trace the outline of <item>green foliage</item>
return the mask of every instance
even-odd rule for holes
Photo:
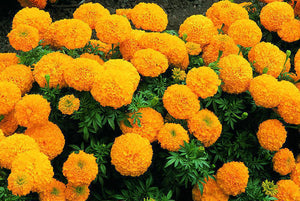
[[[22,52],[24,51],[19,52],[17,56],[20,58],[20,63],[23,64],[27,66],[31,66],[36,63],[45,55],[49,53],[53,52],[53,50],[51,50],[49,46],[44,46],[40,45],[35,48],[27,52]]]

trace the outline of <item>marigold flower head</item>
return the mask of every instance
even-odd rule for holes
[[[23,95],[27,92],[29,92],[32,87],[34,80],[32,72],[30,68],[22,64],[14,64],[16,65],[12,65],[4,69],[0,74],[0,81],[6,81],[11,82],[17,85],[20,90],[22,95]]]
[[[100,56],[93,54],[88,53],[84,53],[80,55],[80,58],[86,58],[91,59],[96,61],[101,65],[105,64],[104,63],[104,62],[100,57]]]
[[[198,111],[200,110],[200,103],[196,94],[193,93],[191,89],[187,86],[185,85],[181,85],[175,84],[170,86],[165,90],[162,100],[163,98],[163,104],[166,109],[174,118],[179,119],[187,119],[193,115]]]
[[[294,59],[294,66],[296,73],[300,80],[300,48],[299,48],[296,53]]]
[[[26,51],[24,52],[29,51],[34,48],[38,46],[39,40],[39,36],[38,29],[35,29],[37,28],[24,24],[20,24],[22,25],[18,25],[15,29],[13,29],[7,34],[10,43],[13,48],[17,50]]]
[[[296,19],[293,19],[287,22],[284,22],[280,27],[277,32],[279,37],[284,41],[289,42],[294,42],[299,40],[300,38],[300,21]]]
[[[71,183],[75,185],[89,185],[96,177],[98,173],[98,164],[96,163],[96,159],[93,154],[88,154],[83,151],[79,151],[79,153],[71,153],[68,158],[65,162],[63,166],[63,170],[62,170],[64,175],[67,179],[69,183]]]
[[[191,55],[199,55],[202,51],[201,45],[197,43],[191,42],[187,42],[185,43],[187,50],[188,54]]]
[[[135,67],[140,74],[144,76],[155,77],[156,77],[163,73],[167,70],[168,66],[168,60],[166,56],[159,52],[150,48],[146,49],[143,49],[136,51],[132,59],[131,58],[131,62]]]
[[[40,87],[45,87],[47,86],[47,82],[45,76],[47,75],[50,77],[49,82],[49,86],[47,87],[53,88],[57,88],[55,87],[59,86],[59,88],[66,87],[67,85],[63,76],[64,68],[70,64],[73,60],[73,58],[65,54],[58,52],[52,52],[45,55],[35,64],[34,65],[34,69],[33,73],[35,81],[39,84]]]
[[[4,134],[5,136],[9,136],[13,134],[17,129],[18,127],[18,123],[15,117],[15,110],[12,110],[11,112],[3,116],[5,117],[0,121],[0,128]]]
[[[31,175],[29,173],[25,172],[11,172],[7,180],[8,181],[8,185],[7,187],[12,193],[13,194],[19,196],[23,196],[29,194],[33,187],[33,179]]]
[[[194,68],[189,71],[187,75],[186,81],[186,85],[199,97],[203,99],[213,96],[217,93],[218,88],[221,84],[221,81],[216,73],[209,67],[200,67],[198,68]]]
[[[293,180],[300,188],[300,163],[296,161],[296,164],[290,175],[291,180]]]
[[[135,113],[140,114],[141,118],[139,119],[141,123],[133,123],[133,119],[130,117],[135,114],[132,113],[128,114],[129,116],[128,120],[132,126],[132,128],[125,125],[123,121],[120,124],[120,129],[121,129],[123,133],[135,133],[140,135],[145,138],[146,138],[151,142],[155,141],[157,139],[157,135],[159,131],[164,124],[164,122],[163,118],[161,114],[155,110],[149,107],[145,107],[147,108],[141,108]]]
[[[115,15],[109,15],[101,17],[103,18],[98,19],[95,28],[98,39],[103,42],[111,44],[120,43],[124,41],[130,37],[131,30],[131,26],[130,23],[127,18],[122,16],[117,15],[113,14]]]
[[[65,196],[65,192],[66,188],[65,184],[53,178],[51,182],[46,186],[45,186],[43,190],[39,195],[39,199],[42,201],[64,201],[66,200]]]
[[[105,8],[99,3],[95,3],[89,2],[90,3],[85,3],[81,5],[74,11],[73,15],[74,19],[78,19],[83,21],[89,25],[91,29],[94,29],[96,24],[97,20],[101,19],[101,17],[105,16],[110,15],[110,14],[109,10]]]
[[[264,74],[258,76],[251,80],[250,84],[249,91],[254,100],[256,105],[261,106],[267,108],[273,108],[277,106],[280,102],[281,94],[277,92],[281,91],[280,90],[280,86],[279,83],[277,79],[270,75]]]
[[[213,36],[210,42],[211,43],[204,47],[202,57],[206,65],[207,65],[210,63],[214,62],[218,59],[219,53],[219,51],[222,51],[221,59],[222,58],[231,54],[236,54],[236,56],[239,52],[239,48],[235,43],[233,39],[227,35],[223,34],[220,34]]]
[[[168,22],[167,14],[165,12],[160,6],[154,3],[146,3],[142,2],[138,4],[134,6],[134,8],[130,10],[130,15],[128,16],[134,25],[137,29],[140,29],[157,32],[161,32],[165,30],[167,26]]]
[[[288,148],[285,148],[281,149],[277,152],[275,154],[272,160],[273,162],[273,167],[274,171],[275,171],[282,175],[286,175],[290,173],[292,173],[291,172],[295,166],[295,159],[293,154]]]
[[[157,138],[159,143],[160,143],[161,147],[170,151],[177,151],[181,148],[179,147],[184,145],[184,141],[188,143],[189,141],[189,137],[188,133],[180,124],[170,123],[165,123],[162,128],[159,130]]]
[[[280,180],[276,183],[278,187],[278,192],[274,197],[278,199],[278,201],[293,201],[300,200],[300,189],[298,185],[296,184],[291,180]]]
[[[88,185],[75,185],[71,183],[68,183],[66,187],[65,194],[66,200],[69,201],[86,201],[88,199],[90,191],[88,187]]]
[[[44,9],[46,7],[47,1],[48,0],[18,0],[18,1],[22,7],[27,7],[31,8],[32,7],[36,7],[40,9]]]
[[[278,92],[280,95],[280,103],[283,103],[290,102],[290,99],[292,99],[296,98],[300,96],[300,92],[296,86],[293,83],[286,80],[282,80],[278,82],[279,84],[280,90],[279,88]]]
[[[260,13],[260,21],[261,23],[267,30],[272,31],[278,31],[282,25],[283,24],[290,21],[294,19],[294,11],[293,9],[288,3],[284,2],[271,2],[273,3],[269,3],[263,7]]]
[[[172,71],[172,78],[176,81],[184,81],[186,78],[186,72],[183,70],[179,68],[173,68]]]
[[[94,82],[95,76],[101,72],[103,71],[103,66],[101,65],[96,61],[91,59],[83,58],[77,58],[73,60],[72,61],[72,62],[63,64],[64,76],[65,80],[69,87],[71,87],[79,91],[90,91]]]
[[[271,151],[278,151],[286,141],[287,133],[284,126],[283,125],[279,120],[275,119],[268,119],[260,124],[259,127],[257,134],[257,137],[260,144],[263,148],[268,150]]]
[[[281,101],[281,102],[278,106],[278,110],[277,110],[279,114],[284,120],[287,123],[292,124],[296,124],[296,125],[300,124],[300,96],[298,95],[297,95],[284,100],[287,100],[285,101]]]
[[[4,115],[7,114],[13,110],[16,104],[21,98],[21,92],[17,85],[11,82],[5,81],[0,81],[0,106],[1,104],[0,111],[0,115]]]
[[[1,72],[6,68],[9,66],[14,65],[20,63],[20,60],[16,53],[0,53],[0,72]]]
[[[220,74],[219,76],[225,84],[221,86],[224,92],[237,94],[244,92],[249,88],[251,80],[252,80],[253,76],[253,72],[251,66],[246,59],[245,59],[241,56],[232,54],[227,56],[220,59],[219,64],[220,70]]]
[[[93,47],[98,49],[100,51],[105,52],[103,53],[108,54],[109,52],[109,50],[110,52],[112,48],[112,44],[110,44],[104,43],[99,40],[92,39],[89,41]]]
[[[58,109],[62,112],[62,114],[72,115],[76,110],[77,112],[80,106],[80,102],[79,98],[76,98],[73,94],[71,95],[66,95],[60,98],[58,105]]]
[[[50,114],[51,110],[50,103],[40,95],[38,94],[29,94],[31,95],[26,95],[16,104],[15,109],[15,116],[20,126],[29,127],[33,127],[39,125],[41,125],[48,122],[48,118]]]
[[[239,162],[233,161],[234,162],[229,162],[224,164],[220,169],[218,169],[216,176],[218,186],[222,189],[225,194],[231,195],[235,196],[244,192],[247,186],[248,181],[249,177],[249,173],[248,169],[244,164],[243,162]]]
[[[217,184],[217,182],[213,179],[209,177],[208,179],[204,178],[205,183],[201,183],[203,184],[203,193],[202,195],[197,184],[195,185],[194,186],[192,190],[192,195],[193,201],[211,201],[215,200],[222,201],[228,201],[229,197],[229,196],[225,194],[222,190]]]
[[[272,182],[274,181],[270,181],[266,180],[262,182],[262,184],[263,192],[267,195],[271,196],[275,196],[278,191],[277,189],[277,185]]]
[[[198,140],[202,142],[205,147],[208,147],[215,143],[220,136],[222,131],[222,125],[219,120],[217,116],[212,112],[206,109],[202,109],[189,118],[187,122],[188,122],[188,126],[190,133],[194,135]]]
[[[193,15],[189,17],[180,25],[179,32],[178,32],[180,37],[183,37],[183,35],[186,35],[186,41],[200,44],[202,46],[208,45],[210,41],[213,36],[218,34],[217,28],[215,27],[213,22],[209,18],[202,15]]]
[[[7,169],[11,169],[12,165],[13,160],[14,161],[18,154],[31,150],[35,150],[38,151],[40,150],[39,146],[35,141],[34,139],[30,137],[23,134],[15,134],[2,139],[0,142],[1,147],[0,152],[0,167],[6,168]]]

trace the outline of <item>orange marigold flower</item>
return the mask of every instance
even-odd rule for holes
[[[187,42],[185,43],[187,50],[188,54],[191,55],[199,55],[202,51],[201,45],[197,43],[191,42]]]
[[[33,179],[31,175],[29,173],[25,172],[11,172],[7,180],[8,181],[8,185],[7,187],[12,193],[13,194],[19,196],[24,196],[28,194],[29,194],[33,187]]]
[[[63,134],[59,127],[55,124],[51,122],[48,122],[40,126],[37,126],[26,129],[26,130],[24,134],[29,136],[33,138],[38,144],[41,152],[48,156],[49,160],[52,160],[62,152],[65,144],[65,139]]]
[[[296,86],[293,83],[286,80],[282,80],[278,82],[279,84],[280,89],[276,92],[278,92],[280,96],[280,103],[290,102],[290,99],[292,99],[300,96],[300,92]]]
[[[278,151],[286,141],[287,133],[284,126],[283,125],[279,120],[275,119],[268,119],[260,124],[259,127],[257,134],[257,137],[260,144],[263,148],[268,150],[271,151]]]
[[[295,159],[293,154],[288,148],[285,148],[281,149],[277,152],[275,154],[272,160],[273,162],[273,167],[274,171],[275,171],[282,175],[286,175],[290,173],[292,173],[291,172],[295,166]]]
[[[104,63],[104,62],[100,57],[100,56],[93,54],[88,53],[84,53],[80,55],[80,58],[86,58],[91,59],[96,61],[101,65],[105,64]]]
[[[300,124],[300,96],[298,95],[287,98],[288,99],[282,98],[284,101],[282,100],[280,104],[278,106],[278,111],[279,115],[283,118],[286,123],[292,124],[296,124],[296,125]]]
[[[190,133],[192,133],[198,140],[202,142],[205,147],[208,147],[215,143],[220,136],[222,131],[222,125],[219,120],[217,116],[212,112],[206,109],[202,109],[188,119],[188,126]]]
[[[103,53],[108,54],[109,52],[109,50],[110,52],[112,48],[112,44],[108,44],[104,43],[99,40],[90,39],[92,40],[89,41],[94,48],[96,48],[100,51],[105,52]]]
[[[64,201],[66,200],[65,196],[65,192],[66,188],[65,184],[53,178],[51,182],[46,186],[45,186],[43,190],[39,195],[40,201]]]
[[[72,152],[68,157],[68,158],[63,165],[63,169],[62,170],[64,175],[67,179],[69,183],[71,183],[75,185],[89,185],[96,177],[98,173],[98,165],[96,161],[96,159],[93,154],[88,154],[83,151],[79,151],[79,153]]]
[[[281,96],[281,94],[277,92],[281,91],[280,90],[280,85],[277,79],[270,75],[264,74],[258,76],[251,80],[250,84],[249,91],[254,100],[256,105],[261,106],[267,108],[273,108],[279,105]]]
[[[202,195],[197,184],[195,185],[194,186],[192,190],[192,195],[193,201],[211,201],[215,200],[222,201],[228,201],[229,197],[229,196],[224,193],[223,191],[218,185],[216,181],[210,177],[209,176],[208,181],[206,178],[204,179],[205,183],[202,182],[203,186],[203,191]]]
[[[279,37],[283,40],[287,42],[294,42],[299,40],[300,38],[300,21],[296,19],[293,19],[287,22],[284,22],[280,27],[277,32]]]
[[[22,64],[14,64],[16,65],[12,65],[4,69],[0,74],[0,81],[6,81],[11,82],[17,85],[20,90],[22,95],[23,95],[27,92],[29,92],[32,87],[34,80],[32,72],[30,68]]]
[[[47,84],[45,76],[47,75],[50,77],[49,82],[49,86],[47,87],[53,88],[57,88],[55,87],[59,86],[59,88],[66,87],[67,85],[64,78],[63,74],[64,70],[63,68],[67,66],[72,62],[73,58],[65,54],[58,52],[52,52],[45,55],[35,64],[34,65],[34,69],[33,73],[35,80],[39,85],[41,87],[46,87]]]
[[[173,68],[172,71],[172,78],[176,81],[184,81],[186,78],[186,72],[183,70],[179,68]]]
[[[0,53],[0,72],[1,72],[6,68],[11,65],[14,65],[20,63],[20,60],[16,53]]]
[[[241,56],[232,54],[227,56],[220,59],[219,64],[220,70],[220,74],[219,76],[225,84],[221,86],[224,92],[237,94],[244,92],[249,88],[251,80],[252,80],[253,76],[253,72],[250,63],[245,59]]]
[[[81,5],[74,11],[73,15],[74,19],[78,19],[83,21],[89,25],[91,29],[95,29],[96,22],[104,16],[110,15],[110,14],[109,10],[105,8],[99,3],[95,3],[89,2],[90,3],[85,3]]]
[[[4,115],[7,114],[13,110],[16,104],[21,98],[21,92],[17,85],[11,82],[5,81],[0,81],[0,106],[1,104],[0,111],[0,115]]]
[[[144,138],[137,134],[133,133],[126,133],[116,138],[112,146],[111,151],[110,157],[111,155],[111,162],[119,173],[124,176],[133,176],[131,177],[139,176],[145,173],[150,165],[151,165],[152,161],[153,152],[152,147],[148,139]]]
[[[5,138],[0,141],[1,148],[0,151],[0,167],[8,169],[11,169],[12,165],[13,160],[14,161],[18,154],[31,150],[35,150],[38,151],[40,150],[39,146],[35,141],[34,139],[30,137],[23,134],[15,134]]]
[[[74,112],[79,110],[80,104],[80,99],[75,97],[73,94],[71,95],[66,95],[60,98],[58,105],[58,109],[62,112],[62,114],[72,115]]]
[[[231,54],[236,54],[236,56],[239,52],[239,47],[237,46],[232,38],[225,34],[220,34],[213,36],[213,37],[208,45],[204,47],[202,57],[206,65],[207,65],[210,63],[214,62],[218,59],[219,53],[219,51],[222,51],[221,59],[222,58]]]
[[[86,201],[88,199],[90,191],[88,187],[88,185],[77,185],[79,186],[69,183],[68,183],[66,187],[65,194],[66,200],[69,201]]]
[[[40,9],[44,9],[46,7],[47,1],[48,0],[18,0],[18,1],[22,7],[27,7],[31,8],[32,7],[36,7]]]
[[[239,162],[234,161],[226,163],[219,169],[218,170],[216,176],[218,186],[222,189],[224,193],[235,196],[244,192],[247,186],[248,181],[249,177],[249,173],[248,169],[244,164],[243,162]]]
[[[255,67],[255,71],[261,74],[266,70],[267,70],[266,74],[271,75],[277,78],[282,71],[283,71],[284,63],[286,59],[286,54],[283,52],[276,46],[268,42],[260,42],[252,48],[249,52],[248,56],[249,62],[253,63],[254,67]],[[289,59],[286,63],[285,67],[285,71],[288,71],[290,67],[290,62]]]
[[[260,13],[260,21],[261,23],[267,30],[272,31],[278,31],[282,25],[283,23],[288,22],[294,19],[294,11],[293,9],[288,3],[284,2],[272,2],[263,7]]]
[[[124,41],[130,37],[131,30],[131,26],[130,23],[127,18],[122,16],[117,15],[112,15],[104,16],[98,20],[97,18],[97,20],[96,27],[95,25],[96,34],[100,41],[111,44],[120,43]]]
[[[297,163],[296,164],[290,175],[291,180],[293,180],[300,188],[300,164],[299,162]],[[298,157],[297,158],[298,160]]]
[[[35,27],[39,32],[40,39],[43,39],[45,33],[52,22],[52,20],[49,13],[43,10],[41,10],[35,7],[29,8],[29,6],[18,11],[15,15],[12,22],[12,29],[14,29],[18,26],[22,24],[26,24],[30,26]]]
[[[46,155],[36,150],[30,150],[18,154],[15,158],[12,164],[11,172],[16,172],[14,173],[21,172],[27,173],[32,177],[33,181],[32,180],[33,184],[32,192],[42,192],[46,185],[47,186],[52,180],[54,175],[53,168],[50,161]]]
[[[5,136],[9,136],[13,134],[17,129],[18,127],[18,123],[15,117],[15,110],[14,110],[9,113],[3,116],[5,117],[0,121],[0,128],[4,134]]]
[[[179,36],[182,37],[186,34],[186,41],[200,44],[202,46],[208,45],[210,41],[213,36],[218,34],[217,28],[215,27],[213,22],[208,18],[202,15],[193,15],[184,20],[186,21],[184,21],[180,26],[179,31]]]
[[[24,24],[20,24],[22,25],[18,25],[15,29],[12,29],[8,34],[9,41],[12,47],[17,50],[26,51],[24,52],[29,51],[34,48],[38,46],[39,40],[39,36],[38,29],[35,28],[31,26]]]
[[[294,66],[296,73],[300,80],[300,48],[299,48],[295,55],[294,60]]]
[[[103,71],[103,66],[101,65],[96,61],[91,59],[83,58],[77,58],[72,61],[72,62],[63,64],[64,76],[65,80],[69,87],[71,87],[79,91],[90,91],[94,82],[95,76],[101,72]]]
[[[279,180],[276,184],[278,187],[278,193],[273,197],[275,197],[279,200],[277,201],[295,201],[300,200],[300,189],[298,185],[297,187],[297,183],[296,185],[292,180]]]
[[[166,109],[174,118],[179,119],[187,119],[189,118],[197,112],[199,111],[200,107],[200,102],[198,99],[197,95],[193,93],[191,89],[187,86],[185,85],[181,85],[175,84],[170,86],[165,90],[162,100],[163,98],[163,104]]]
[[[228,30],[228,34],[235,42],[235,43],[240,45],[244,47],[252,47],[259,43],[262,37],[262,33],[261,30],[254,20],[247,19],[240,19],[242,20],[237,20],[230,26]]]
[[[161,114],[155,110],[149,107],[145,108],[141,108],[135,113],[140,115],[141,116],[140,121],[139,123],[133,123],[133,119],[130,117],[135,114],[131,113],[128,114],[129,118],[127,119],[130,123],[132,126],[132,128],[125,125],[123,121],[120,124],[120,129],[121,129],[123,133],[135,133],[140,135],[145,138],[146,138],[151,142],[155,141],[157,139],[157,135],[159,131],[164,124],[164,122],[163,118]]]
[[[209,67],[201,67],[197,68],[194,68],[189,71],[187,75],[186,81],[186,85],[199,97],[203,99],[213,96],[217,93],[218,89],[218,88],[221,84],[221,81],[216,73]]]
[[[189,142],[189,137],[188,132],[179,124],[171,123],[167,123],[163,125],[163,126],[159,131],[157,138],[159,143],[160,143],[161,147],[170,151],[177,151],[181,148],[179,147],[184,145],[184,141]]]
[[[50,114],[51,110],[50,103],[40,95],[38,94],[29,94],[31,95],[26,95],[16,104],[15,109],[15,116],[20,126],[29,127],[33,127],[39,125],[41,125],[48,122],[48,118]]]
[[[140,29],[157,32],[161,32],[165,30],[167,26],[168,22],[167,14],[165,12],[160,6],[154,3],[146,3],[142,2],[138,4],[137,3],[134,8],[130,10],[130,19],[134,25],[137,29]]]
[[[136,51],[132,59],[131,58],[131,62],[135,67],[140,74],[144,76],[155,77],[156,77],[163,73],[167,70],[168,66],[168,60],[166,56],[159,52],[150,48],[146,48],[148,49],[143,49]]]

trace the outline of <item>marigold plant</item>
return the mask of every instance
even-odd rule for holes
[[[277,152],[275,154],[272,160],[273,162],[273,167],[274,171],[275,171],[282,175],[286,175],[290,173],[292,173],[291,172],[295,166],[295,160],[292,150],[291,152],[288,148],[284,148],[282,149],[281,149]]]
[[[275,197],[279,200],[277,201],[291,201],[300,200],[300,190],[299,186],[298,186],[291,180],[279,180],[276,184],[278,187],[278,193],[273,197]]]
[[[7,180],[8,184],[7,188],[15,195],[22,196],[29,194],[32,189],[34,184],[33,181],[32,175],[26,172],[12,172],[9,176]]]
[[[298,95],[297,95],[286,99],[284,100],[286,101],[281,101],[281,102],[278,106],[278,110],[277,110],[279,114],[284,120],[286,122],[292,124],[296,124],[296,125],[300,124],[300,96]]]
[[[51,182],[46,186],[45,187],[41,193],[39,193],[39,197],[41,201],[64,201],[66,200],[65,195],[66,185],[63,183],[53,178]]]
[[[88,199],[90,192],[88,185],[75,185],[71,183],[68,183],[66,187],[65,194],[65,196],[67,201],[86,201]]]
[[[80,99],[75,97],[72,93],[71,95],[66,95],[60,98],[58,105],[58,109],[62,112],[62,114],[72,115],[74,112],[79,110],[80,104]]]
[[[299,40],[300,38],[300,21],[296,19],[293,19],[291,20],[282,24],[277,32],[279,37],[281,38],[281,40],[288,42],[294,42]]]

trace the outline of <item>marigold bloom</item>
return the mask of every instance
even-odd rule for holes
[[[293,9],[288,3],[284,2],[272,2],[263,7],[260,13],[260,21],[261,23],[267,30],[272,31],[278,31],[282,25],[283,24],[290,21],[294,19],[294,11]]]
[[[138,134],[132,133],[126,133],[116,138],[112,146],[111,151],[110,157],[111,155],[111,162],[119,173],[124,176],[133,176],[131,177],[139,176],[145,173],[150,165],[151,165],[152,161],[153,152],[152,147],[148,139],[144,138]]]
[[[40,9],[44,9],[46,7],[47,1],[48,0],[18,0],[18,1],[22,7],[36,7]]]
[[[0,72],[1,72],[6,68],[9,66],[14,65],[20,63],[20,60],[16,53],[0,53]]]
[[[96,24],[97,20],[101,19],[101,17],[105,16],[110,15],[110,13],[108,9],[105,8],[101,5],[102,4],[89,2],[90,3],[85,3],[81,5],[74,11],[73,15],[74,19],[78,19],[83,21],[89,25],[91,29],[94,29]]]
[[[45,33],[52,22],[52,21],[51,17],[49,13],[43,10],[41,10],[35,7],[30,8],[26,7],[18,11],[15,15],[12,22],[12,29],[14,29],[18,26],[22,24],[26,24],[30,26],[35,27],[39,32],[40,39],[43,39]]]
[[[34,80],[32,72],[30,68],[22,64],[14,64],[16,65],[12,65],[4,69],[0,74],[0,81],[6,81],[11,82],[17,85],[20,90],[22,95],[23,95],[27,92],[29,92],[32,87]]]
[[[64,76],[65,80],[69,87],[71,87],[79,91],[90,91],[94,82],[95,76],[101,72],[103,71],[103,66],[101,65],[96,61],[91,59],[83,58],[77,58],[72,61],[72,62],[63,64]]]
[[[60,98],[58,105],[58,109],[62,112],[62,114],[72,115],[76,110],[77,112],[80,106],[80,102],[79,98],[76,98],[73,94],[71,95],[66,95]]]
[[[274,171],[275,171],[282,175],[286,175],[290,173],[292,173],[291,172],[295,166],[295,159],[293,154],[288,148],[285,148],[281,149],[277,152],[275,154],[272,160],[273,162],[273,167]]]
[[[58,52],[52,52],[45,55],[35,64],[34,65],[34,69],[33,73],[35,80],[39,85],[41,87],[46,87],[47,84],[45,76],[47,75],[50,77],[49,82],[49,86],[47,87],[53,88],[57,88],[55,87],[59,86],[59,88],[66,87],[67,85],[64,78],[63,74],[64,70],[63,68],[67,66],[72,62],[73,58],[65,54]]]
[[[161,114],[155,110],[149,107],[146,108],[140,108],[137,112],[137,113],[141,113],[140,123],[140,127],[137,123],[133,124],[133,119],[130,117],[134,114],[132,113],[128,113],[129,117],[127,120],[131,123],[132,127],[127,127],[122,120],[120,124],[120,129],[121,129],[123,133],[135,133],[140,135],[145,138],[146,138],[151,142],[155,141],[157,139],[157,135],[159,131],[164,124],[164,122],[163,118]]]
[[[267,108],[272,108],[278,106],[280,102],[281,94],[280,92],[279,94],[280,88],[280,87],[279,83],[277,79],[270,75],[264,74],[258,76],[251,80],[250,84],[249,91],[254,100],[256,105],[261,106]]]
[[[123,59],[127,60],[131,60],[132,59],[135,52],[142,49],[139,43],[139,41],[142,36],[145,32],[141,30],[132,30],[130,35],[129,38],[121,43],[120,42],[119,49],[122,55]]]
[[[0,106],[1,104],[0,111],[0,115],[4,115],[7,114],[13,110],[16,104],[21,98],[21,92],[17,85],[11,82],[4,81],[0,81]]]
[[[77,186],[70,183],[68,183],[66,187],[65,194],[66,200],[69,201],[86,201],[88,199],[90,191],[88,187],[88,185],[81,185]]]
[[[172,71],[172,78],[176,81],[184,81],[186,79],[186,75],[185,71],[179,68],[173,68]]]
[[[192,195],[193,201],[211,201],[215,200],[222,201],[228,201],[229,197],[229,196],[225,194],[222,190],[217,184],[217,182],[213,179],[209,177],[207,181],[206,177],[204,180],[206,182],[201,184],[203,184],[203,193],[202,195],[197,184],[195,185],[194,186],[192,190]]]
[[[202,109],[188,119],[188,126],[190,133],[194,135],[198,140],[202,142],[205,147],[208,147],[215,143],[220,136],[222,131],[222,125],[219,120],[217,116],[212,112],[206,109]]]
[[[8,185],[7,187],[14,195],[23,196],[29,194],[33,187],[33,179],[31,175],[29,173],[25,172],[11,172],[7,180],[8,181]]]
[[[278,151],[286,141],[287,133],[284,126],[283,125],[279,120],[275,119],[268,119],[260,124],[259,127],[257,134],[257,137],[260,144],[263,148],[268,150],[271,151]]]
[[[200,108],[200,103],[196,94],[193,93],[191,89],[187,86],[185,85],[181,85],[175,84],[170,86],[165,90],[162,100],[163,98],[163,104],[166,109],[174,118],[179,119],[187,119],[196,113]]]
[[[15,29],[13,29],[9,32],[7,36],[12,47],[17,50],[26,51],[24,52],[29,51],[34,48],[38,46],[39,40],[39,36],[38,29],[35,28],[31,26],[24,24],[20,24],[22,25],[18,25]]]
[[[239,162],[233,161],[234,162],[229,162],[224,164],[220,169],[218,169],[216,176],[218,186],[222,189],[225,194],[231,195],[235,196],[244,192],[247,186],[249,175],[248,169],[244,164],[243,162]]]
[[[99,40],[90,39],[92,40],[89,41],[94,48],[96,48],[101,51],[105,53],[106,54],[110,53],[108,52],[111,51],[112,47],[112,44],[110,44],[104,43]]]
[[[290,175],[291,180],[293,180],[300,188],[300,164],[299,162],[297,163],[296,164]],[[298,157],[297,158],[298,160]]]
[[[95,28],[98,39],[103,42],[111,44],[120,43],[124,41],[130,37],[131,30],[131,26],[130,23],[127,18],[122,16],[116,15],[112,15],[104,16],[98,20],[97,21]]]
[[[252,80],[253,76],[253,72],[251,67],[247,60],[245,59],[241,56],[232,54],[227,56],[220,59],[219,64],[220,70],[220,74],[219,76],[225,84],[221,86],[223,90],[224,91],[228,93],[232,93],[236,94],[244,92],[249,88],[251,80]]]
[[[161,32],[165,30],[167,26],[168,22],[167,14],[165,12],[160,6],[154,3],[146,3],[142,2],[138,4],[134,6],[134,8],[130,10],[130,15],[128,16],[136,28],[139,29],[147,30],[157,32]]]
[[[68,158],[65,162],[62,170],[64,175],[67,179],[69,183],[71,183],[75,185],[89,185],[96,177],[98,173],[98,164],[96,163],[96,159],[93,154],[88,154],[83,151],[79,151],[79,153],[78,154],[73,152],[68,157]]]
[[[208,45],[210,41],[213,36],[218,34],[217,28],[215,27],[213,22],[208,18],[202,15],[193,15],[184,20],[186,21],[184,21],[180,26],[179,31],[179,36],[182,37],[187,34],[186,41],[200,44],[202,46]]]
[[[168,66],[168,60],[166,56],[159,52],[150,48],[146,49],[144,49],[136,51],[132,59],[131,58],[131,62],[135,67],[140,74],[144,76],[155,77],[156,77],[163,73],[167,70]]]
[[[189,137],[188,132],[179,124],[171,123],[167,123],[163,125],[163,126],[159,131],[157,137],[159,144],[160,142],[161,147],[170,151],[177,151],[181,148],[179,147],[184,145],[184,141],[189,142]]]
[[[40,150],[39,146],[35,141],[34,139],[30,137],[23,134],[15,134],[5,138],[0,141],[1,148],[0,151],[0,167],[8,169],[11,169],[12,165],[13,160],[14,161],[18,154],[31,150],[35,150],[38,151]]]
[[[48,118],[50,114],[51,110],[50,103],[40,95],[38,94],[29,94],[31,95],[26,95],[16,104],[15,109],[15,116],[20,126],[29,127],[33,127],[39,125],[41,125],[48,122]]]
[[[221,81],[216,73],[209,67],[200,67],[198,68],[194,68],[189,71],[187,75],[186,81],[186,85],[199,97],[203,99],[213,96],[217,93],[218,88],[221,84]]]
[[[283,40],[287,42],[294,42],[299,40],[300,38],[300,21],[296,19],[293,19],[287,22],[284,22],[280,27],[277,32],[279,37]]]
[[[40,201],[64,201],[66,200],[65,196],[65,192],[66,188],[65,184],[53,178],[51,182],[46,186],[45,186],[43,190],[39,195]]]
[[[191,42],[186,42],[186,45],[185,43],[187,50],[187,51],[189,55],[199,55],[202,51],[201,45],[197,43]]]
[[[214,36],[213,37],[208,45],[204,47],[202,57],[206,65],[207,65],[210,63],[214,62],[218,59],[219,53],[219,51],[222,51],[221,59],[222,58],[231,54],[236,54],[236,56],[239,52],[239,47],[235,44],[234,40],[227,35],[223,34],[219,34]]]
[[[9,136],[13,134],[16,130],[18,127],[18,123],[15,117],[15,110],[12,110],[11,112],[3,116],[5,117],[0,121],[0,128],[4,134],[5,136]]]
[[[277,201],[295,201],[300,200],[300,189],[298,185],[296,184],[291,180],[280,180],[276,183],[278,187],[278,193],[273,197],[275,197],[279,200]]]
[[[287,99],[285,100],[287,101],[281,101],[281,102],[278,106],[278,112],[280,116],[284,119],[284,121],[290,124],[296,124],[296,125],[300,124],[300,96],[298,95],[294,96]]]
[[[91,59],[96,61],[101,65],[105,64],[104,63],[104,62],[100,57],[100,56],[93,54],[88,53],[84,53],[80,55],[80,58],[86,58]]]
[[[294,60],[294,68],[296,72],[296,73],[300,80],[300,48],[299,48],[295,55]]]
[[[300,92],[296,86],[293,83],[286,80],[282,80],[278,82],[279,84],[280,90],[277,92],[280,93],[280,103],[290,102],[290,99],[296,98],[300,96]]]

